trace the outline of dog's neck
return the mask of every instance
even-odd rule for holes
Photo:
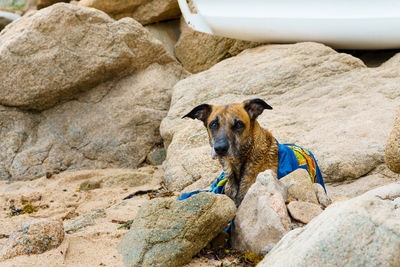
[[[279,151],[276,140],[269,131],[261,127],[257,121],[254,121],[252,127],[253,134],[252,135],[253,140],[250,140],[249,144],[250,144],[249,148],[243,155],[243,156],[237,159],[221,160],[222,165],[229,182],[231,185],[233,191],[236,186],[238,188],[242,185],[251,185],[255,182],[256,178],[259,173],[268,169],[271,169],[275,172],[277,172],[279,159],[278,155]],[[240,201],[245,196],[239,196]],[[232,193],[233,194],[240,194],[240,192]]]

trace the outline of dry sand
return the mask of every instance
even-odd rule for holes
[[[116,170],[108,169],[104,170],[69,172],[55,175],[48,179],[44,177],[33,181],[15,182],[7,185],[5,181],[0,181],[0,234],[11,234],[21,223],[37,218],[50,218],[63,220],[64,226],[78,217],[86,214],[95,209],[104,209],[106,216],[102,218],[98,218],[95,225],[87,227],[74,233],[68,234],[60,247],[39,255],[19,256],[0,263],[1,266],[13,266],[17,267],[30,266],[123,266],[121,257],[116,248],[127,231],[126,229],[117,230],[120,224],[111,222],[114,220],[126,221],[134,218],[141,204],[149,199],[148,195],[137,196],[123,202],[124,197],[138,190],[159,189],[161,172],[158,168],[146,167],[138,171],[152,174],[153,179],[144,185],[129,187],[129,182],[123,181],[110,186],[87,191],[80,191],[79,187],[82,182],[93,177],[123,174],[135,170]],[[30,202],[37,208],[37,212],[10,217],[10,204],[13,200],[16,208],[22,207],[22,198],[24,202]],[[7,241],[4,237],[0,242],[0,247]]]

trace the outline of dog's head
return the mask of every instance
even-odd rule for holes
[[[238,159],[247,154],[249,150],[252,146],[254,141],[253,127],[256,119],[263,111],[265,109],[273,109],[267,103],[260,99],[251,99],[240,103],[236,103],[223,106],[214,106],[206,104],[199,105],[182,118],[188,117],[192,119],[198,119],[202,121],[208,132],[210,144],[212,148],[212,157],[215,158],[231,160]]]

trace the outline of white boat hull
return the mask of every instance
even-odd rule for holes
[[[359,0],[306,0],[302,1],[296,0],[284,0],[280,1],[260,0],[237,1],[233,0],[193,0],[198,13],[194,14],[190,13],[185,0],[178,0],[183,14],[187,23],[195,30],[215,35],[244,40],[273,43],[292,43],[306,41],[312,41],[324,43],[335,48],[346,49],[391,49],[400,48],[400,0],[385,0],[381,1]]]

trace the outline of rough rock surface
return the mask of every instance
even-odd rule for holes
[[[211,35],[195,31],[187,25],[183,17],[181,20],[181,34],[178,41],[175,46],[175,55],[187,70],[193,73],[197,73],[208,69],[217,63],[229,57],[235,56],[245,49],[261,45],[259,43],[239,40]]]
[[[28,109],[43,110],[39,113],[10,107],[0,106],[1,143],[0,158],[0,179],[28,179],[63,170],[69,170],[111,167],[135,168],[143,161],[154,146],[162,141],[159,132],[160,121],[166,115],[170,102],[170,88],[186,74],[183,70],[168,53],[160,42],[149,34],[141,25],[130,18],[114,21],[101,11],[60,3],[22,18],[5,29],[0,35],[0,75],[2,80],[0,94],[0,104]]]
[[[400,207],[398,203],[400,196],[400,183],[384,186],[366,193],[356,198],[345,201],[338,202],[330,206],[321,214],[306,226],[289,232],[264,259],[258,266],[368,266],[400,266],[400,249]]]
[[[39,254],[51,249],[59,246],[62,242],[64,238],[64,229],[61,221],[55,221],[47,219],[39,219],[27,222],[20,226],[9,238],[0,251],[0,260],[8,259],[16,256],[23,255]]]
[[[393,172],[400,173],[400,107],[397,112],[397,116],[392,130],[390,134],[385,153],[385,161],[387,165]]]
[[[165,64],[173,60],[167,53],[159,41],[155,39],[139,24],[131,19],[126,19],[115,21],[102,12],[91,9],[65,4],[57,4],[50,7],[22,18],[0,33],[0,58],[1,66],[0,77],[2,81],[0,93],[0,104],[34,110],[43,110],[53,106],[61,101],[74,98],[78,92],[86,91],[105,81],[123,76],[145,68],[153,63]]]
[[[181,15],[180,10],[178,4],[176,0],[107,0],[82,0],[77,4],[81,6],[96,8],[105,12],[115,19],[119,19],[125,17],[131,17],[139,22],[144,25],[160,21],[177,18]]]
[[[294,143],[312,151],[317,160],[326,182],[354,179],[367,175],[378,166],[383,163],[385,147],[400,98],[398,87],[400,83],[400,60],[392,60],[377,68],[368,68],[358,59],[347,54],[339,53],[324,45],[313,43],[300,43],[291,45],[268,45],[246,50],[237,56],[225,60],[217,64],[210,69],[181,81],[174,86],[171,107],[167,116],[161,124],[161,133],[168,148],[167,159],[164,163],[166,182],[171,188],[181,189],[195,182],[200,187],[216,178],[222,170],[217,161],[212,161],[207,133],[201,122],[188,119],[183,120],[180,118],[197,105],[204,103],[215,104],[226,104],[256,97],[262,98],[274,108],[270,111],[265,111],[258,120],[262,126],[268,128],[280,143]]]
[[[71,1],[67,0],[37,0],[37,4],[36,2],[37,9],[40,9],[45,8],[54,4],[61,2],[67,2],[67,3]]]
[[[154,199],[143,204],[138,214],[135,218],[129,233],[125,237],[117,249],[123,256],[123,261],[126,266],[179,266],[186,263],[224,229],[229,222],[234,217],[236,210],[235,205],[231,199],[224,195],[219,195],[211,193],[201,193],[182,201],[170,199]]]
[[[302,169],[297,169],[291,173],[280,179],[280,180],[288,189],[288,198],[293,198],[297,200],[302,201],[318,204],[319,202],[313,187],[313,183],[311,181],[310,176],[306,170]]]
[[[19,18],[21,17],[17,14],[9,12],[1,11],[0,12],[0,31],[7,25],[13,21]]]
[[[250,188],[239,207],[234,221],[231,235],[233,248],[243,251],[251,251],[261,255],[263,249],[267,246],[274,246],[290,229],[290,219],[286,208],[285,201],[287,197],[287,190],[284,185],[277,180],[276,175],[270,169],[259,174],[255,183]]]
[[[292,217],[293,218],[301,222],[306,224],[310,222],[311,220],[317,216],[323,211],[319,205],[312,203],[300,201],[291,201],[287,206],[287,208],[289,212]]]

